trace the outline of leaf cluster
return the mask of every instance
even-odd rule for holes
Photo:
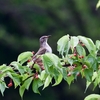
[[[23,97],[24,92],[29,89],[30,86],[32,86],[32,89],[34,93],[39,93],[40,95],[39,88],[42,87],[44,89],[50,85],[55,86],[59,84],[64,80],[69,84],[67,85],[71,85],[72,82],[77,79],[78,76],[82,76],[81,77],[86,79],[86,91],[90,84],[93,84],[94,86],[93,90],[98,84],[99,86],[100,82],[100,59],[99,55],[100,47],[100,41],[98,40],[94,43],[91,39],[83,36],[73,36],[65,35],[58,40],[57,45],[57,50],[61,56],[62,57],[58,57],[57,55],[49,53],[44,54],[37,57],[41,58],[43,69],[41,69],[41,64],[39,64],[33,61],[33,57],[34,55],[33,53],[29,51],[21,53],[18,57],[17,60],[12,62],[8,65],[3,64],[3,65],[0,66],[0,90],[3,96],[3,94],[6,88],[10,88],[13,84],[15,88],[19,87],[19,92],[21,97]],[[5,78],[8,77],[12,80],[7,86],[7,83],[5,82]]]

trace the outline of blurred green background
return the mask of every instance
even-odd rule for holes
[[[17,59],[17,57],[21,52],[28,51],[37,51],[39,47],[39,38],[43,35],[52,35],[48,41],[51,46],[53,50],[53,53],[58,54],[57,49],[56,51],[57,44],[56,44],[58,39],[64,35],[68,34],[73,35],[81,35],[86,36],[92,38],[95,42],[95,40],[100,39],[100,9],[96,10],[96,4],[99,0],[0,0],[0,65],[4,63],[7,64]],[[91,93],[100,93],[99,89],[97,87],[93,92],[92,86],[88,89],[86,93],[84,93],[85,89],[85,80],[79,77],[78,80],[69,87],[67,83],[64,81],[59,85],[55,87],[50,86],[41,92],[42,88],[40,88],[41,94],[41,95],[33,93],[31,88],[30,86],[30,90],[26,91],[24,95],[23,100],[74,100],[83,100],[85,96]],[[0,100],[21,100],[20,95],[19,97],[18,89],[14,89],[12,86],[11,88],[6,90],[5,92],[5,96],[0,95]]]

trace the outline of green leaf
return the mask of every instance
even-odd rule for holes
[[[22,75],[25,71],[24,68],[25,70],[24,66],[23,66],[19,63],[15,61],[13,61],[10,65],[14,67],[16,68],[14,69],[17,69]]]
[[[98,83],[98,77],[94,80],[93,85],[94,85],[93,90],[97,87],[100,83]]]
[[[100,6],[100,0],[99,0],[96,6],[96,8],[97,10]]]
[[[14,73],[10,73],[8,72],[7,74],[13,81],[16,89],[17,86],[21,86],[20,85],[22,78],[19,74]]]
[[[67,68],[64,67],[62,68],[63,72],[63,77],[66,81],[67,77]]]
[[[35,67],[36,71],[40,71],[40,66],[38,64],[34,64],[34,69]]]
[[[72,65],[74,61],[73,59],[68,57],[67,59],[69,64]]]
[[[28,60],[29,58],[30,60],[33,55],[33,53],[28,51],[26,52],[24,52],[19,55],[17,59],[17,61],[21,63],[22,64]]]
[[[4,64],[0,66],[0,71],[2,71],[2,73],[7,72],[8,71],[13,72],[13,69],[9,66],[7,66]]]
[[[3,80],[5,76],[6,78],[7,74],[7,73],[0,73],[0,79]]]
[[[70,44],[73,51],[74,47],[76,47],[78,45],[79,41],[78,37],[74,36],[72,36],[70,42]]]
[[[22,80],[23,81],[25,80],[29,77],[31,76],[27,74],[27,73],[22,75],[21,74]]]
[[[34,93],[39,93],[40,94],[39,90],[37,89],[43,85],[43,82],[39,79],[34,79],[32,86],[32,91],[33,89]]]
[[[68,83],[69,87],[74,80],[75,79],[73,75],[69,76],[66,75],[68,75],[67,70],[67,68],[63,68],[63,74],[64,80]]]
[[[0,72],[1,70],[0,76],[1,80],[3,77],[6,77],[8,72],[11,72],[9,73],[14,72],[12,68],[8,66],[7,66],[4,64],[0,66]]]
[[[92,65],[93,64],[95,59],[94,56],[93,57],[90,53],[86,58],[86,62],[87,61]]]
[[[97,62],[100,63],[100,57],[97,57]]]
[[[62,68],[60,61],[60,60],[55,54],[47,53],[43,55],[42,56],[43,61],[45,69],[45,70],[49,75],[51,72],[50,67],[52,67],[56,69],[61,72],[61,66]]]
[[[91,94],[87,96],[87,98],[86,96],[84,100],[99,100],[100,99],[100,95],[96,94]]]
[[[66,75],[67,79],[66,80],[69,86],[70,86],[71,82],[74,80],[74,76],[72,75],[67,77]]]
[[[77,79],[77,75],[80,71],[81,73],[82,68],[81,65],[77,66],[73,71],[73,77],[74,75]]]
[[[94,70],[98,70],[98,63],[96,59],[95,59],[93,64],[92,67]]]
[[[0,90],[3,96],[5,94],[3,94],[5,90],[7,87],[5,83],[6,82],[0,82]]]
[[[31,83],[33,79],[33,77],[28,78],[26,81],[25,81],[23,85],[25,86],[27,90],[28,90]]]
[[[98,70],[98,76],[96,78],[98,82],[98,85],[100,85],[100,70]]]
[[[86,54],[85,50],[81,45],[77,45],[76,48],[77,51],[80,56],[86,56]]]
[[[90,38],[87,38],[82,36],[78,36],[79,40],[83,43],[84,43],[89,52],[93,54],[94,56],[96,52],[96,48],[93,42]]]
[[[63,72],[63,77],[66,78],[67,74],[67,68],[64,67],[62,68]]]
[[[89,68],[90,69],[85,69],[84,72],[84,74],[87,80],[90,82],[92,81],[93,71],[93,70]]]
[[[57,45],[57,49],[62,56],[63,56],[65,52],[67,55],[70,47],[69,44],[70,46],[69,41],[69,35],[66,35],[62,37],[58,40]]]
[[[97,60],[93,55],[89,54],[86,58],[85,60],[90,63],[90,65],[95,71],[98,67],[98,63]]]
[[[14,72],[12,68],[8,66],[3,70],[2,69],[2,73],[9,71],[10,72]]]
[[[25,87],[22,85],[21,87],[20,85],[19,92],[19,93],[21,97],[22,98],[25,91]]]
[[[100,70],[98,70],[97,74],[94,81],[93,82],[94,86],[93,91],[97,86],[98,84],[100,87]]]
[[[27,74],[31,74],[32,72],[33,71],[29,68],[31,67],[25,66],[21,66],[25,69],[24,70]]]
[[[55,86],[59,84],[59,82],[60,84],[63,78],[61,73],[60,75],[59,73],[58,77],[54,77],[55,79],[55,84],[52,85]]]
[[[49,75],[48,75],[44,83],[44,85],[43,89],[44,89],[49,86],[50,82],[51,84],[52,77]]]
[[[42,57],[45,69],[48,74],[49,72],[48,68],[52,66],[53,66],[53,62],[51,61],[49,56],[47,55],[49,54],[46,54],[42,55]],[[50,57],[52,55],[51,53]]]
[[[45,71],[44,69],[39,76],[39,77],[41,80],[45,80],[47,76],[46,72]]]
[[[96,40],[96,47],[99,51],[100,49],[100,41],[98,40]]]
[[[20,86],[19,92],[21,97],[23,97],[23,95],[25,91],[26,88],[28,90],[31,83],[33,79],[33,77],[28,78],[25,82],[24,80],[24,83],[21,85],[23,86]]]
[[[94,81],[97,76],[97,72],[94,72],[92,78],[92,82],[89,82],[87,79],[86,86],[85,92],[86,92],[91,83]]]
[[[8,67],[4,64],[0,66],[0,69],[1,71],[6,69]]]

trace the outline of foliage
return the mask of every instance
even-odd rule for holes
[[[83,100],[99,100],[100,99],[100,95],[96,94],[92,94],[88,96]]]
[[[57,45],[57,49],[61,57],[56,56],[58,55],[47,53],[37,57],[39,57],[41,60],[42,61],[40,65],[40,62],[35,62],[33,59],[34,53],[30,51],[24,52],[19,55],[16,61],[11,62],[8,66],[4,64],[0,66],[0,90],[3,96],[3,94],[6,88],[10,88],[13,84],[15,88],[19,87],[19,92],[21,97],[23,97],[24,92],[29,89],[30,85],[32,85],[32,89],[34,93],[39,93],[40,95],[39,88],[39,87],[43,87],[43,89],[44,89],[50,85],[55,86],[61,83],[62,80],[65,80],[68,84],[69,85],[76,80],[78,76],[82,76],[81,77],[86,79],[86,91],[90,84],[94,84],[94,90],[96,86],[100,84],[100,59],[99,55],[100,47],[100,41],[98,40],[94,43],[91,39],[83,36],[73,36],[65,35],[58,40]],[[7,84],[5,81],[6,76],[7,77],[10,77],[10,81],[8,85]]]
[[[97,10],[100,6],[100,0],[99,0],[96,6]]]

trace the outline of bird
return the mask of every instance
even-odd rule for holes
[[[42,55],[46,53],[52,53],[52,49],[49,45],[48,42],[48,38],[52,35],[48,35],[40,37],[39,41],[40,43],[40,47],[36,54],[34,55],[32,59],[34,63],[36,63],[42,68],[40,69],[44,69],[43,65],[42,60],[39,56],[40,55]]]

